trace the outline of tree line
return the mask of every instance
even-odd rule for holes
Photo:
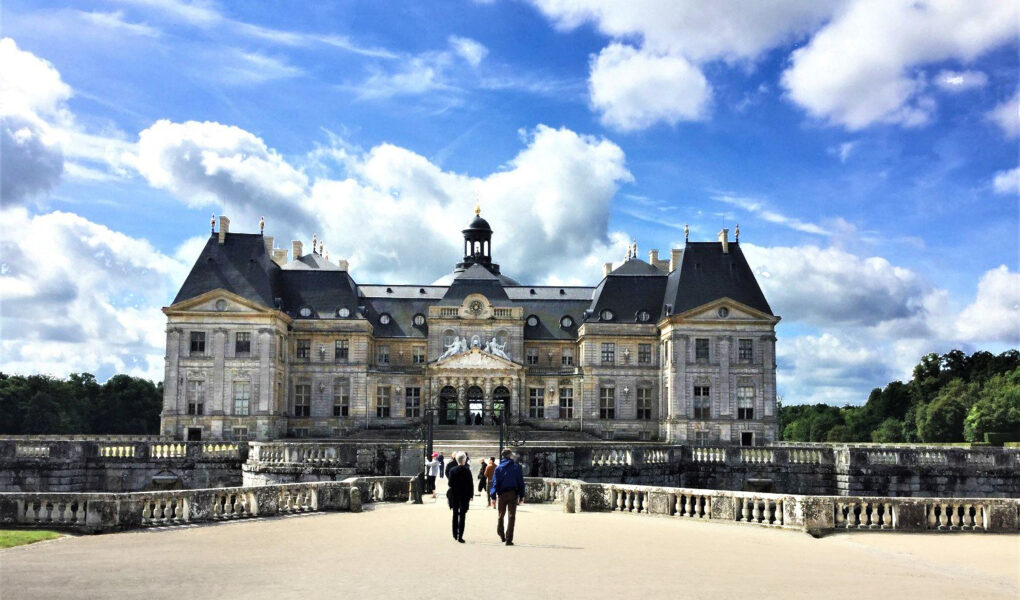
[[[941,442],[983,442],[987,433],[992,443],[1015,439],[1020,432],[1020,351],[1010,350],[997,355],[982,350],[968,355],[958,349],[942,355],[928,354],[916,365],[909,382],[894,381],[882,388],[874,388],[864,405],[838,407],[827,404],[780,406],[778,412],[779,433],[783,441],[913,443]]]
[[[39,375],[9,375],[0,373],[0,434],[158,434],[162,407],[163,385],[146,379],[118,374],[100,385],[91,373],[72,374],[65,379]]]

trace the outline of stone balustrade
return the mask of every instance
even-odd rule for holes
[[[589,483],[578,480],[542,478],[526,478],[529,502],[563,503],[565,512],[612,512],[703,520],[801,530],[816,535],[837,531],[875,530],[879,531],[1020,532],[1020,499],[856,497],[774,494],[632,485]]]
[[[163,460],[244,461],[248,454],[248,445],[244,442],[193,442],[144,439],[85,440],[63,439],[37,439],[18,436],[14,438],[0,438],[0,461],[13,459],[20,460],[41,459],[55,461],[83,461],[92,459],[113,460],[121,459],[136,460]]]
[[[0,526],[37,527],[93,533],[99,533],[145,527],[168,526],[317,511],[360,511],[364,502],[421,502],[421,490],[413,478],[403,477],[350,478],[340,482],[318,482],[283,484],[265,486],[147,492],[112,493],[28,493],[10,492],[0,493]]]

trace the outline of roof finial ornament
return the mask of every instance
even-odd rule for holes
[[[315,253],[317,248],[317,236],[314,232],[312,238],[312,252]]]
[[[215,213],[213,213],[210,220],[210,227],[211,233],[215,233],[215,229],[216,217]]]
[[[326,251],[325,255],[325,259],[328,263],[329,261],[329,256],[328,251]]]
[[[261,216],[258,224],[260,231],[260,235],[264,235],[265,221],[264,216]]]
[[[321,256],[323,253],[324,243],[323,243],[320,239],[318,248],[318,252]]]
[[[476,205],[474,211],[476,216],[480,216],[480,203],[476,198]]]
[[[740,228],[739,224],[735,224],[735,241],[739,243]]]
[[[685,242],[686,244],[689,240],[689,228],[688,224],[684,224],[684,230]]]

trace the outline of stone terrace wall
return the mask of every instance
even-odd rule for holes
[[[409,445],[378,443],[322,442],[295,442],[250,442],[248,460],[243,466],[243,485],[265,485],[281,483],[320,481],[338,481],[355,476],[380,476],[415,475],[421,470],[423,461],[421,448]]]
[[[241,485],[241,466],[247,458],[247,444],[223,442],[174,442],[124,439],[62,440],[39,438],[0,438],[0,491],[78,492],[82,491],[111,492],[137,491],[160,487],[205,488]]]

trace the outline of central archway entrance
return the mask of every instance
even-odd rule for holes
[[[467,391],[466,395],[467,403],[467,407],[466,424],[471,425],[479,425],[483,424],[484,397],[484,391],[479,386],[471,386]]]
[[[510,405],[510,390],[504,386],[498,386],[493,391],[493,412],[492,416],[493,424],[498,425],[506,415]]]
[[[441,389],[439,396],[439,423],[448,425],[457,423],[457,414],[458,410],[457,403],[457,394],[456,389],[451,386],[446,386]]]

